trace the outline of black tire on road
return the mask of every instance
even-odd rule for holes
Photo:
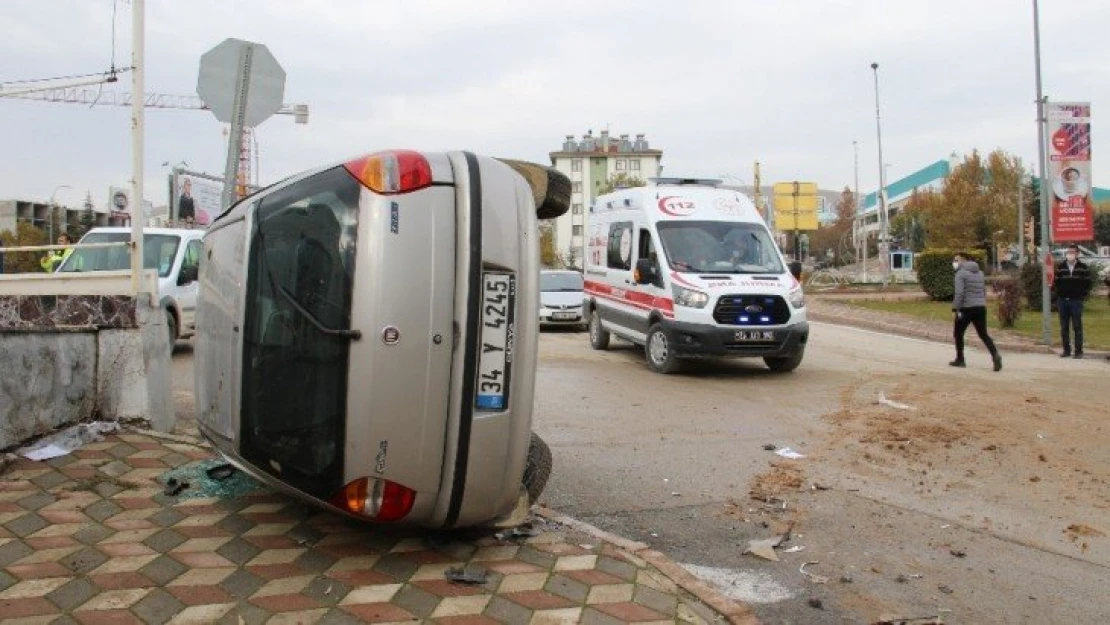
[[[680,363],[666,333],[660,324],[653,324],[649,329],[644,347],[647,363],[650,369],[656,373],[669,374],[678,370]]]
[[[774,372],[779,373],[787,373],[796,369],[802,362],[804,355],[804,349],[799,349],[794,354],[784,357],[764,357],[765,364]]]
[[[590,312],[590,314],[587,325],[591,347],[595,350],[604,350],[608,349],[610,338],[610,333],[602,325],[599,312],[595,309]]]
[[[548,446],[537,434],[532,432],[522,483],[526,490],[531,504],[535,504],[542,493],[550,476],[553,466],[552,454]]]

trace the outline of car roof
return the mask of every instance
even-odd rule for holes
[[[174,235],[189,238],[201,238],[205,231],[201,229],[175,228],[144,227],[143,230],[144,235],[149,234]],[[86,232],[85,236],[92,233],[132,233],[131,227],[95,227]]]

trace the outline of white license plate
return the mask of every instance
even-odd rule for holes
[[[752,341],[774,341],[774,331],[738,331],[734,333],[734,340],[748,342]]]
[[[481,345],[479,360],[475,409],[490,411],[501,411],[507,408],[513,352],[514,328],[515,281],[512,274],[488,272],[483,274]]]
[[[552,314],[552,318],[558,320],[564,320],[575,319],[579,316],[577,313],[569,312],[555,312]]]

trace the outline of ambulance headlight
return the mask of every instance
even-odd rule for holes
[[[805,304],[803,289],[799,287],[789,293],[788,300],[792,307],[796,309],[804,308]]]
[[[707,305],[709,298],[707,294],[699,291],[689,289],[676,285],[672,285],[672,289],[674,296],[674,301],[676,305],[690,308],[703,308]]]

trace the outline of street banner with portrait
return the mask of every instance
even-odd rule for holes
[[[188,172],[178,172],[173,177],[171,184],[174,193],[171,202],[171,219],[179,225],[191,224],[208,226],[214,218],[220,214],[221,196],[223,187],[222,182],[211,177]]]
[[[1091,166],[1090,103],[1072,102],[1051,102],[1047,104],[1049,168],[1052,193],[1051,214],[1052,237],[1053,242],[1081,242],[1093,240],[1094,234]]]

